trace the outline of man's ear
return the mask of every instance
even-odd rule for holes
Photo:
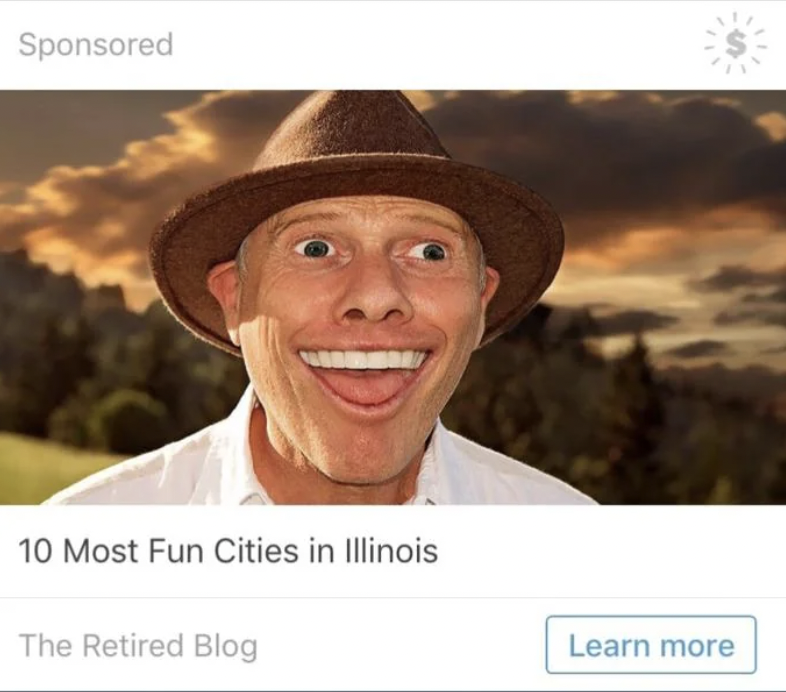
[[[240,299],[240,279],[237,264],[234,260],[215,265],[209,272],[207,278],[207,286],[210,292],[220,305],[222,309],[228,333],[233,344],[239,347],[239,333],[240,313],[239,309]]]
[[[483,289],[481,293],[481,318],[475,344],[476,348],[482,340],[483,335],[485,331],[486,319],[486,314],[487,308],[491,300],[497,291],[500,284],[500,274],[494,269],[487,266],[485,269],[485,281]]]

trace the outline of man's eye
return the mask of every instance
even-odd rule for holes
[[[430,242],[432,243],[422,243],[415,246],[410,250],[409,255],[422,259],[430,261],[437,261],[445,259],[447,252],[444,247],[436,243]]]
[[[310,258],[320,258],[336,254],[335,250],[331,244],[323,240],[315,240],[310,240],[304,241],[296,245],[295,249],[298,253]]]

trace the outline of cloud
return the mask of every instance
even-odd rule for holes
[[[786,304],[786,281],[784,286],[773,291],[763,294],[750,293],[743,296],[741,300],[742,303],[782,303]]]
[[[744,265],[727,265],[721,267],[709,276],[699,279],[690,280],[687,285],[694,290],[702,292],[723,292],[743,287],[759,287],[776,285],[782,283],[786,286],[786,268],[767,271],[759,271]]]
[[[679,318],[647,310],[624,310],[616,313],[595,318],[598,326],[599,335],[607,337],[661,330],[679,323]]]
[[[569,253],[589,252],[613,257],[615,265],[628,266],[690,243],[703,231],[736,228],[742,218],[764,228],[786,227],[786,145],[777,111],[755,121],[730,101],[701,97],[672,100],[642,92],[466,92],[411,94],[454,157],[501,172],[535,188],[553,202],[565,221]],[[40,179],[0,207],[0,250],[14,250],[22,245],[57,268],[74,270],[90,284],[103,281],[146,286],[152,298],[145,250],[151,233],[164,216],[190,194],[249,168],[271,130],[303,97],[305,92],[222,92],[202,95],[194,104],[165,114],[172,132],[128,143],[120,157],[105,166],[53,166]]]
[[[786,140],[786,115],[777,111],[763,114],[756,119],[756,122],[768,132],[774,141],[781,141]]]
[[[786,354],[786,343],[784,345],[762,349],[760,352],[761,355],[775,355]]]
[[[754,323],[769,326],[781,327],[786,328],[786,311],[778,309],[773,310],[763,307],[760,309],[729,309],[723,310],[715,315],[713,319],[714,324],[718,326],[727,326],[745,323]]]
[[[781,311],[767,314],[762,316],[761,322],[766,325],[775,326],[779,327],[786,328],[786,311]]]
[[[786,227],[786,142],[782,141],[782,116],[774,111],[756,121],[728,99],[697,97],[670,100],[644,92],[463,92],[430,108],[427,116],[451,153],[515,178],[545,195],[565,218],[570,250],[592,247],[597,251],[614,248],[620,237],[633,229],[667,227],[693,231],[730,229],[745,218],[770,229]]]
[[[17,204],[0,204],[0,250],[13,250],[24,244],[34,257],[43,259],[56,268],[73,270],[87,280],[129,283],[149,281],[146,250],[151,233],[169,211],[194,192],[249,169],[266,138],[284,115],[304,96],[301,92],[232,92],[206,94],[189,107],[166,114],[175,132],[127,144],[121,157],[109,165],[76,167],[59,166],[49,169],[40,180],[26,188],[23,200]]]
[[[713,323],[718,326],[728,326],[746,322],[756,321],[760,314],[750,310],[746,311],[736,311],[726,309],[716,314],[713,319]]]
[[[0,180],[0,198],[12,192],[18,191],[22,186],[18,183],[11,181]]]
[[[713,324],[720,326],[727,326],[748,323],[786,328],[786,267],[770,270],[757,270],[745,265],[728,265],[721,267],[709,276],[687,282],[689,287],[695,291],[709,293],[728,293],[740,288],[750,288],[769,289],[762,292],[747,292],[734,303],[713,316]]]
[[[670,349],[664,352],[665,355],[672,356],[683,359],[691,359],[712,356],[726,355],[733,352],[733,351],[726,342],[709,339],[694,341],[681,346]]]

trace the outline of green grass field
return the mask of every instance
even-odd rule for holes
[[[17,435],[2,433],[0,437],[0,504],[38,504],[59,490],[96,471],[120,461],[122,457],[95,453]]]

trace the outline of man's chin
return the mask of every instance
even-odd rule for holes
[[[340,434],[322,438],[318,447],[311,447],[312,454],[307,455],[312,466],[333,483],[338,485],[364,487],[394,484],[411,470],[413,463],[417,465],[426,446],[417,443],[414,439],[404,441],[413,434],[413,430],[400,425],[391,425],[390,421],[359,425],[349,424],[337,417],[326,428]]]
[[[332,466],[319,469],[324,476],[337,485],[352,487],[365,488],[385,485],[392,482],[401,475],[403,469],[356,468],[352,465],[341,465],[337,467]]]

